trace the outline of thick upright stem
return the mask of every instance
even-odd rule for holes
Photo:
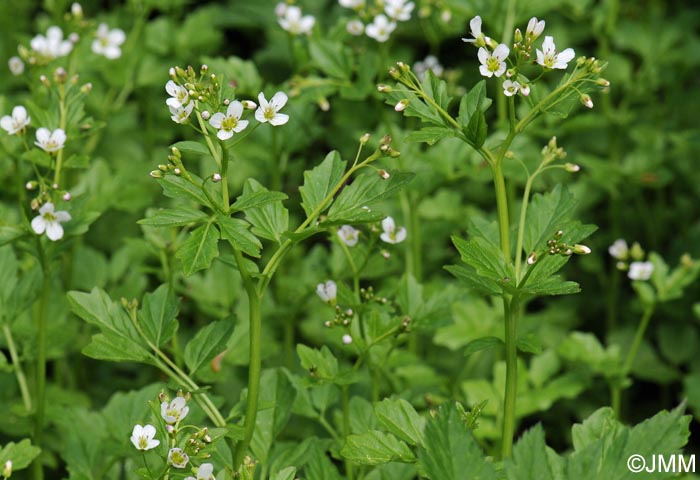
[[[511,301],[510,296],[504,296],[505,339],[506,361],[506,382],[503,409],[503,418],[502,445],[501,454],[502,458],[507,458],[511,456],[512,452],[513,439],[515,428],[515,417],[517,386],[517,317],[519,313],[519,306],[515,300]]]
[[[350,434],[350,420],[349,397],[349,387],[346,385],[342,387],[343,422],[343,431],[346,439]],[[354,480],[353,464],[350,460],[345,460],[346,475],[348,480]]]
[[[501,162],[497,160],[492,167],[494,178],[494,184],[496,196],[497,211],[498,215],[499,233],[501,249],[508,264],[512,263],[510,251],[509,221],[508,202],[504,178],[502,170]]]
[[[233,462],[234,472],[242,464],[247,452],[255,430],[258,407],[261,371],[261,332],[262,328],[260,303],[261,297],[258,293],[251,277],[245,269],[242,254],[238,249],[233,251],[242,277],[249,301],[249,369],[247,403],[244,424],[244,438],[236,445]]]
[[[48,297],[50,290],[50,277],[40,239],[37,239],[43,273],[42,291],[36,315],[35,322],[37,333],[37,356],[36,361],[35,392],[36,408],[34,418],[34,423],[33,438],[35,445],[41,446],[42,442],[45,412],[46,367],[46,341]],[[43,480],[44,476],[42,463],[38,458],[34,463],[34,480]]]

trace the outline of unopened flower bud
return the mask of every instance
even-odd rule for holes
[[[452,14],[451,10],[448,9],[444,9],[441,13],[440,17],[443,23],[448,23],[450,22],[452,18]]]
[[[200,73],[203,75],[204,74],[208,71],[208,66],[205,64],[203,64],[200,69]]]
[[[179,168],[175,168],[173,171],[174,174],[178,176],[181,175],[181,169]]]
[[[167,424],[166,425],[166,430],[169,435],[173,435],[175,433],[175,429],[173,425]]]
[[[36,181],[30,181],[25,184],[25,188],[30,191],[35,189],[38,185],[38,182]]]
[[[533,265],[537,260],[537,254],[536,252],[532,252],[527,258],[527,264],[529,265]]]
[[[396,112],[400,112],[406,109],[408,105],[408,99],[402,99],[395,105],[394,109]]]
[[[66,202],[70,202],[72,198],[71,194],[69,192],[65,192],[62,196],[62,199]]]
[[[388,72],[391,77],[398,80],[401,76],[401,75],[398,69],[394,67],[391,67]]]
[[[609,87],[610,85],[610,81],[604,78],[599,78],[596,80],[596,84],[602,87]]]
[[[212,176],[212,181],[215,183],[217,183],[221,181],[222,180],[222,176],[218,173],[214,173]]]
[[[224,99],[223,103],[226,107],[227,106],[230,104],[230,100],[228,99]]]
[[[380,141],[381,146],[382,145],[387,145],[391,143],[392,141],[392,137],[389,135],[384,135]]]
[[[48,87],[49,85],[50,87],[50,83],[46,75],[42,75],[39,77],[39,81],[44,85]]]
[[[324,324],[325,327],[330,328],[332,326],[332,322],[330,321],[325,321]]]
[[[575,244],[573,247],[573,252],[580,255],[587,255],[591,253],[591,249],[588,246],[580,244]]]
[[[11,460],[8,460],[4,463],[2,473],[5,478],[9,478],[12,474],[12,470],[13,464]]]
[[[511,78],[516,74],[516,70],[514,69],[508,69],[506,72],[506,78]]]
[[[176,80],[177,78],[176,69],[173,67],[171,67],[168,72],[169,76],[172,80]]]
[[[244,100],[241,102],[244,108],[249,110],[253,110],[257,108],[257,104],[254,102],[250,100]]]
[[[93,87],[92,83],[88,82],[81,87],[80,90],[81,93],[85,94],[89,93],[92,89]]]
[[[384,259],[389,259],[391,255],[389,251],[385,250],[382,250],[381,253]]]
[[[581,167],[577,164],[570,163],[566,163],[564,166],[565,170],[570,173],[575,173],[580,171]]]
[[[352,316],[354,312],[353,311],[351,308],[347,308],[349,309],[346,309],[345,314],[347,316]]]
[[[161,172],[167,172],[171,169],[170,168],[168,165],[160,164],[159,163],[158,168]]]
[[[390,86],[385,84],[378,84],[377,87],[378,91],[382,93],[389,93],[394,89]]]
[[[563,237],[564,232],[562,230],[558,230],[554,235],[554,239],[559,240]]]
[[[62,67],[58,67],[54,72],[53,79],[58,83],[64,83],[67,77],[67,73],[65,69]]]
[[[329,101],[325,98],[322,98],[318,100],[318,103],[319,107],[322,111],[326,112],[330,110],[330,105]]]
[[[632,259],[636,261],[640,261],[644,259],[645,253],[641,246],[638,242],[634,242],[631,248],[630,249],[629,253]]]
[[[593,102],[591,97],[587,94],[583,94],[582,96],[581,94],[580,101],[581,101],[583,105],[590,109],[593,108]]]
[[[520,88],[520,94],[526,97],[529,96],[531,90],[530,89],[530,85],[528,84],[522,84]]]
[[[79,2],[74,2],[71,6],[71,12],[74,17],[78,19],[80,19],[83,15],[83,11],[82,7]]]
[[[360,144],[364,145],[369,141],[370,137],[370,133],[364,133],[360,138]]]
[[[211,113],[207,110],[205,110],[201,112],[202,119],[206,121],[211,117]]]
[[[154,170],[149,173],[149,175],[153,178],[159,179],[163,178],[163,172],[162,172],[159,170]]]
[[[379,176],[383,179],[386,180],[390,178],[390,173],[383,169],[380,169],[378,172]]]
[[[346,334],[342,336],[342,340],[343,344],[347,345],[351,344],[353,340],[351,335],[347,334]]]
[[[517,43],[521,43],[523,39],[523,37],[522,33],[519,28],[516,28],[515,32],[514,33],[514,42]]]
[[[181,159],[181,153],[177,147],[171,147],[171,151],[174,156],[179,159],[180,157]]]
[[[70,34],[69,33],[68,39],[71,43],[75,43],[74,44],[78,42],[80,38],[78,34],[74,32]]]

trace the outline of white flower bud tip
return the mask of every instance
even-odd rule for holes
[[[214,173],[212,176],[212,181],[215,183],[217,183],[221,181],[222,179],[221,175],[218,173]]]
[[[407,99],[403,99],[398,102],[397,103],[394,108],[395,111],[398,112],[404,111],[407,107],[408,105],[408,101]]]
[[[571,163],[566,163],[564,166],[566,171],[572,173],[580,172],[581,168],[579,165]]]
[[[369,141],[370,135],[369,133],[364,133],[360,138],[360,142],[363,146],[364,145]]]
[[[72,197],[70,193],[69,192],[65,192],[62,197],[65,202],[67,202],[71,201]]]
[[[583,94],[580,98],[580,99],[584,106],[590,109],[594,108],[593,107],[593,102],[591,97],[587,94]]]
[[[347,345],[351,344],[353,340],[351,335],[347,334],[346,334],[342,336],[342,340],[343,344]]]
[[[224,99],[223,103],[226,107],[227,106],[230,104],[230,100],[228,99]]]
[[[35,181],[30,181],[25,184],[25,188],[28,190],[32,190],[36,188],[37,186],[37,182]]]
[[[390,173],[385,170],[382,169],[378,171],[379,176],[383,179],[386,180],[390,178]]]
[[[179,176],[181,174],[181,170],[179,168],[175,168],[173,171],[174,174]]]
[[[575,244],[573,248],[573,252],[580,255],[587,255],[591,253],[591,249],[588,246],[580,244]]]
[[[389,93],[392,91],[392,87],[389,86],[384,84],[378,84],[377,87],[378,91],[384,93]]]
[[[83,13],[83,11],[82,7],[78,2],[74,2],[71,6],[71,12],[73,16],[78,18],[82,17]]]
[[[253,110],[257,108],[257,104],[254,102],[250,100],[244,100],[241,102],[244,108],[249,110]]]
[[[529,265],[533,265],[537,260],[537,256],[536,252],[534,252],[530,254],[527,259],[527,264]]]
[[[211,115],[211,114],[209,111],[205,110],[201,112],[202,119],[206,121],[210,119]]]
[[[7,460],[4,464],[2,473],[5,478],[9,478],[11,476],[13,464],[11,460]]]
[[[73,32],[74,33],[69,34],[68,39],[71,43],[75,43],[74,44],[78,42],[80,37],[79,36],[77,33]]]

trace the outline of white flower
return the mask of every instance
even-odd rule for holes
[[[351,335],[347,334],[345,334],[342,336],[342,340],[343,344],[347,345],[351,344],[353,340]]]
[[[39,35],[35,36],[30,42],[32,50],[49,59],[65,56],[69,54],[73,47],[73,43],[68,40],[63,40],[63,32],[58,26],[51,26],[47,31],[46,37]]]
[[[45,232],[48,238],[53,241],[59,240],[63,237],[64,231],[61,222],[65,222],[71,220],[71,215],[65,211],[56,211],[53,203],[47,201],[39,210],[39,215],[33,218],[31,222],[31,226],[34,232],[39,235],[43,234]]]
[[[470,32],[473,38],[462,38],[463,41],[469,43],[474,43],[475,46],[482,47],[490,43],[490,38],[486,36],[482,33],[482,20],[480,16],[476,16],[470,20]]]
[[[520,83],[516,81],[506,80],[503,83],[504,94],[509,97],[514,95],[518,93],[518,92],[521,87]]]
[[[71,12],[73,16],[78,17],[82,17],[83,15],[83,11],[82,7],[78,2],[74,2],[71,6]]]
[[[8,61],[8,65],[11,73],[16,76],[21,75],[24,71],[25,66],[23,61],[17,56],[12,56]]]
[[[190,100],[188,90],[183,86],[176,84],[173,80],[169,80],[166,84],[165,89],[170,96],[166,101],[166,103],[169,107],[178,108],[182,107],[188,104]]]
[[[36,130],[36,142],[34,143],[45,151],[51,153],[63,149],[66,139],[66,135],[63,129],[57,129],[52,132],[43,127]]]
[[[480,47],[478,51],[478,58],[482,65],[480,67],[480,72],[483,76],[488,77],[494,76],[499,77],[506,71],[506,65],[505,60],[509,53],[509,48],[504,44],[499,44],[491,54],[485,47]]]
[[[391,216],[387,216],[382,222],[382,226],[383,232],[380,236],[381,240],[387,243],[394,244],[400,243],[406,239],[407,233],[405,227],[396,227],[394,220]]]
[[[296,6],[288,6],[284,11],[283,16],[278,17],[278,22],[283,29],[295,35],[305,34],[309,35],[315,23],[315,18],[310,15],[303,16],[300,8]]]
[[[365,0],[339,0],[339,4],[344,7],[346,8],[350,8],[355,9],[360,7],[364,5],[365,4]]]
[[[444,70],[443,66],[440,64],[438,59],[433,55],[429,55],[422,61],[416,62],[414,65],[413,70],[420,81],[422,81],[426,72],[428,71],[432,71],[434,75],[439,77],[443,74]]]
[[[359,237],[359,230],[356,229],[349,225],[343,225],[338,229],[337,234],[341,241],[346,245],[350,247],[354,246],[358,243]]]
[[[545,20],[539,20],[535,17],[532,17],[529,21],[526,30],[526,39],[530,44],[537,39],[542,33],[545,27]]]
[[[374,19],[372,23],[366,26],[365,31],[367,36],[374,39],[379,42],[384,42],[388,40],[391,33],[396,29],[396,22],[390,22],[385,15],[379,14]]]
[[[191,476],[186,477],[185,480],[216,480],[213,474],[213,465],[210,463],[203,463],[197,470],[197,477],[195,478]]]
[[[403,21],[407,21],[410,19],[411,13],[415,6],[413,2],[406,3],[405,0],[385,0],[384,10],[387,15],[391,18],[395,20]]]
[[[186,417],[189,411],[189,408],[186,404],[186,398],[177,396],[169,403],[164,400],[161,404],[161,417],[169,424],[174,424]]]
[[[7,131],[11,135],[17,134],[23,131],[24,128],[29,125],[31,118],[27,116],[27,112],[24,106],[15,106],[12,111],[12,116],[6,115],[0,119],[0,127]]]
[[[125,42],[125,34],[123,30],[117,28],[110,30],[107,24],[101,22],[96,32],[96,38],[92,44],[92,51],[97,54],[102,55],[109,59],[118,59],[121,55],[121,50],[120,46]]]
[[[265,98],[264,93],[260,92],[258,96],[259,106],[255,113],[255,117],[259,122],[264,123],[269,122],[271,125],[276,126],[282,125],[287,123],[289,119],[289,116],[278,112],[284,107],[287,102],[288,98],[286,94],[282,92],[276,92],[270,100],[269,103]]]
[[[132,444],[139,450],[145,451],[157,447],[160,443],[160,441],[155,439],[156,431],[155,427],[149,424],[142,426],[138,424],[134,426],[131,438]]]
[[[178,448],[171,448],[168,454],[167,460],[169,464],[176,468],[180,469],[185,468],[189,460],[188,456],[182,449]]]
[[[609,254],[614,258],[620,260],[624,260],[628,257],[629,249],[627,242],[623,239],[617,239],[608,249]]]
[[[574,58],[575,54],[574,50],[572,48],[568,48],[558,54],[552,36],[545,36],[542,46],[542,51],[536,49],[537,63],[547,69],[566,69],[568,63]]]
[[[194,103],[190,102],[187,106],[175,108],[169,105],[169,109],[171,114],[171,119],[176,123],[181,124],[185,123],[188,119],[194,107]]]
[[[363,35],[365,27],[362,21],[356,19],[348,22],[346,28],[348,32],[352,35],[356,36]]]
[[[337,290],[337,286],[335,282],[329,279],[326,283],[321,283],[317,285],[316,293],[324,302],[333,305],[336,303]]]
[[[628,277],[633,280],[638,280],[642,281],[649,280],[653,272],[654,267],[651,262],[632,262],[629,267]]]
[[[226,114],[219,112],[215,113],[211,118],[209,122],[214,128],[218,129],[217,136],[220,140],[226,140],[232,137],[234,133],[239,133],[247,127],[249,122],[246,120],[240,120],[244,108],[242,103],[238,101],[233,101],[228,106]]]

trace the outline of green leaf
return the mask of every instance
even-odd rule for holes
[[[455,131],[452,129],[444,127],[425,127],[421,129],[413,131],[403,139],[407,142],[421,142],[426,143],[429,145],[433,145],[438,141],[442,139],[455,136]]]
[[[182,206],[175,209],[162,209],[157,211],[150,216],[138,221],[139,224],[160,227],[186,226],[195,223],[200,223],[208,219],[208,215],[201,211],[193,208]]]
[[[278,201],[282,201],[288,198],[286,194],[282,192],[263,190],[245,193],[239,196],[235,202],[231,206],[231,212],[242,211],[247,209],[261,207]]]
[[[271,476],[270,480],[294,480],[296,476],[296,467],[287,467],[282,470],[278,471],[275,475]]]
[[[517,349],[521,351],[526,353],[539,354],[542,352],[542,346],[540,341],[533,333],[529,333],[518,337],[517,342]]]
[[[599,409],[580,425],[574,425],[572,432],[574,451],[568,460],[565,478],[574,478],[584,480],[592,480],[604,478],[627,480],[633,480],[639,476],[628,469],[626,460],[632,455],[638,455],[650,462],[652,457],[677,455],[687,443],[690,435],[689,426],[692,416],[682,414],[686,406],[682,405],[670,412],[663,411],[632,428],[623,425],[618,422],[612,409],[608,407]],[[668,478],[668,474],[662,473],[659,469],[657,474],[648,474],[648,478]]]
[[[478,286],[489,291],[493,291],[499,289],[502,291],[511,291],[515,289],[512,281],[514,274],[512,270],[512,266],[507,264],[502,251],[495,245],[483,237],[473,237],[469,240],[464,240],[454,236],[452,239],[455,246],[460,254],[462,259],[468,266],[472,268],[477,275],[472,275],[471,280],[475,282]],[[468,273],[458,269],[458,275]]]
[[[467,126],[464,130],[465,135],[472,146],[478,149],[482,147],[487,137],[488,129],[484,113],[479,111],[471,117]]]
[[[227,217],[220,215],[217,218],[217,223],[221,232],[222,237],[228,241],[235,248],[251,256],[258,258],[262,247],[259,239],[248,230],[250,224],[244,220],[235,218]]]
[[[188,276],[198,271],[209,267],[214,258],[218,256],[218,246],[219,232],[214,225],[212,221],[210,221],[192,231],[186,241],[179,248],[176,255],[182,262],[183,269],[183,273]]]
[[[211,153],[207,147],[199,142],[191,141],[181,141],[175,143],[171,145],[171,148],[176,147],[181,153],[198,155],[211,156]]]
[[[538,194],[534,196],[528,209],[523,239],[524,250],[526,254],[538,250],[543,250],[546,246],[546,241],[551,238],[559,229],[566,233],[565,225],[576,205],[576,201],[568,189],[558,184],[552,191],[545,194]]]
[[[492,336],[487,336],[476,339],[468,343],[465,348],[464,356],[468,356],[474,353],[485,350],[490,350],[496,348],[500,348],[504,347],[504,343],[502,339]]]
[[[355,463],[363,465],[376,465],[394,461],[411,462],[415,461],[415,457],[413,453],[406,444],[390,434],[375,430],[371,430],[363,434],[347,436],[345,444],[340,452],[343,457]]]
[[[497,478],[493,465],[486,460],[484,455],[471,433],[463,423],[461,417],[453,403],[441,405],[434,418],[428,420],[425,430],[425,446],[419,448],[418,459],[427,477],[432,480],[464,480],[466,473],[471,480],[493,480]]]
[[[297,353],[300,359],[301,365],[304,369],[308,370],[311,376],[315,379],[323,381],[332,381],[338,376],[338,361],[333,355],[329,348],[324,345],[320,350],[312,348],[302,344],[297,344]]]
[[[164,194],[170,198],[194,201],[201,205],[212,206],[201,188],[192,184],[181,176],[173,175],[168,174],[157,180],[163,189]],[[202,180],[191,173],[192,178],[196,183],[201,184]]]
[[[5,245],[23,236],[27,233],[26,230],[18,226],[12,225],[0,225],[0,246]]]
[[[331,151],[325,158],[322,163],[310,170],[304,171],[304,184],[299,188],[302,200],[302,207],[309,218],[321,204],[343,177],[346,166],[346,162],[342,160],[337,151]]]
[[[283,205],[281,201],[278,200],[260,207],[248,208],[245,212],[246,218],[253,226],[253,233],[261,237],[280,243],[282,234],[288,230],[288,225],[289,215],[287,210]],[[251,195],[258,192],[269,192],[267,189],[254,179],[250,178],[246,182],[243,189],[243,195]]]
[[[167,285],[162,285],[152,293],[148,293],[144,295],[142,306],[138,313],[139,322],[143,330],[144,336],[155,345],[159,347],[170,340],[176,332],[178,325],[176,318],[179,310],[179,301],[170,290]]]
[[[9,302],[18,281],[17,275],[18,263],[12,247],[8,245],[0,247],[0,272],[3,272],[0,276],[0,318],[4,317],[7,313],[7,305]]]
[[[200,329],[193,339],[188,342],[185,348],[184,355],[185,363],[191,373],[196,372],[200,367],[208,362],[223,351],[233,331],[234,326],[231,319],[226,319],[215,321]]]
[[[95,288],[89,293],[70,291],[67,296],[72,311],[79,317],[89,323],[98,327],[102,333],[92,337],[92,342],[83,349],[84,354],[93,358],[116,361],[149,361],[151,355],[141,339],[129,316],[122,306],[115,304],[103,290]]]
[[[351,61],[347,52],[342,43],[315,37],[309,41],[309,52],[313,60],[322,71],[332,77],[343,79],[349,79],[351,72]]]
[[[439,78],[429,69],[426,73],[422,82],[422,86],[424,91],[429,97],[433,98],[438,105],[445,111],[448,111],[450,103],[452,99],[448,94],[447,82]]]
[[[389,432],[412,445],[423,445],[423,431],[425,427],[425,419],[419,415],[410,403],[402,399],[385,399],[375,405],[375,413],[380,424]]]
[[[544,431],[540,423],[524,433],[514,447],[512,459],[507,459],[504,463],[506,475],[509,480],[565,480],[563,475],[565,466],[564,460],[545,444]]]
[[[277,436],[288,422],[296,396],[296,392],[288,378],[282,371],[275,369],[264,371],[261,377],[259,400],[259,405],[263,406],[268,405],[259,409],[256,419],[256,429],[250,447],[256,459],[266,463],[269,457],[270,450]]]
[[[484,79],[476,85],[466,94],[461,98],[458,117],[458,121],[462,127],[464,133],[469,141],[474,147],[479,148],[484,144],[487,134],[488,129],[485,117],[484,112],[491,104],[491,100],[486,97],[486,85]]]
[[[365,211],[364,207],[368,207],[392,195],[411,181],[414,175],[410,173],[392,173],[388,180],[383,180],[376,172],[372,172],[357,176],[352,183],[344,188],[331,207],[328,213],[328,221],[338,221],[347,220]]]
[[[303,480],[341,480],[341,477],[336,467],[331,461],[324,448],[320,447],[320,440],[314,439],[315,441],[309,451],[307,456],[308,460],[304,470],[305,475]]]
[[[30,439],[25,439],[17,443],[11,442],[5,445],[0,451],[0,466],[4,465],[8,460],[12,460],[12,465],[13,471],[15,471],[23,469],[30,465],[33,460],[40,454],[41,449],[32,445]]]

